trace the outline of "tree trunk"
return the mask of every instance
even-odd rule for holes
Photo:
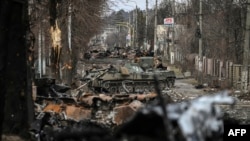
[[[0,88],[1,86],[0,93],[1,100],[0,102],[1,106],[0,113],[0,130],[1,134],[4,133],[19,134],[25,133],[26,135],[30,123],[33,119],[34,114],[32,105],[33,106],[31,94],[31,74],[30,67],[27,63],[28,53],[27,55],[28,48],[26,44],[27,43],[25,38],[28,25],[27,7],[27,0],[2,0],[0,3],[0,18],[1,16],[0,25],[1,29],[0,36]]]
[[[249,55],[249,48],[250,42],[249,44],[250,34],[250,4],[249,6],[250,0],[248,0],[247,5],[248,3],[247,8],[246,22],[245,35],[244,45],[243,60],[243,67],[241,75],[242,79],[241,77],[242,81],[241,79],[242,82],[241,87],[242,85],[242,90],[246,93],[248,90],[248,65],[249,59],[248,61]]]

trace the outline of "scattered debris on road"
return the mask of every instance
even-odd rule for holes
[[[57,85],[50,81],[46,80],[45,83],[41,83],[46,90],[47,94],[41,92],[35,97],[36,115],[36,119],[30,128],[30,132],[36,140],[52,140],[50,141],[65,139],[82,139],[93,140],[94,136],[95,136],[97,140],[138,140],[183,140],[183,139],[188,140],[195,138],[202,141],[207,139],[216,140],[220,137],[223,132],[223,114],[219,107],[215,104],[224,104],[233,105],[235,101],[233,98],[228,96],[226,92],[213,95],[204,96],[191,100],[179,102],[174,102],[170,95],[175,91],[170,90],[161,92],[155,80],[156,88],[156,92],[152,92],[143,94],[97,94],[89,92],[78,91],[76,95],[68,93],[70,87],[62,85]]]

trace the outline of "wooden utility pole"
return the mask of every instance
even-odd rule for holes
[[[245,37],[244,44],[243,61],[242,76],[241,83],[241,87],[243,91],[243,92],[247,92],[248,91],[247,86],[248,88],[248,68],[249,48],[250,42],[249,44],[250,36],[250,0],[248,0],[247,3],[247,9],[246,22]]]
[[[202,58],[202,0],[200,0],[199,7],[200,7],[199,10],[199,28],[200,32],[199,43],[199,51],[198,66],[198,78],[199,76],[198,80],[198,83],[201,84],[202,84],[203,79],[202,76],[203,78],[202,69],[203,65]]]
[[[145,32],[144,45],[144,50],[147,50],[147,36],[148,32],[147,34],[148,24],[148,0],[146,0],[146,14],[145,18],[146,16],[145,21]]]
[[[70,53],[71,53],[72,49],[72,6],[71,1],[69,1],[70,3],[68,9],[68,45]]]
[[[155,13],[154,17],[155,15],[154,28],[154,56],[157,56],[157,49],[158,51],[157,44],[157,4],[158,6],[157,2],[158,4],[157,0],[156,0],[155,5]]]
[[[177,55],[177,52],[175,46],[175,23],[173,23],[172,26],[172,47],[170,48],[173,48],[169,50],[171,51],[175,51],[175,55]],[[174,19],[175,15],[175,0],[173,0],[172,3],[172,17],[175,21],[175,17]],[[174,64],[174,61],[176,57],[177,56],[174,56],[173,61]]]
[[[135,35],[135,11],[133,11],[133,48],[134,50],[136,45],[135,42],[135,38],[136,40]]]
[[[2,130],[7,135],[13,135],[11,136],[28,134],[29,130],[30,124],[34,118],[34,110],[31,92],[31,82],[32,78],[31,71],[32,64],[30,64],[29,55],[32,55],[29,44],[33,44],[31,40],[26,40],[28,34],[29,28],[27,25],[29,25],[28,10],[28,0],[1,0],[0,5],[0,18],[1,16],[0,25],[1,29],[0,36],[0,98],[1,96],[0,103],[0,141],[5,139],[2,139]]]
[[[138,15],[137,4],[136,6],[136,10],[135,8],[136,12],[135,23],[135,40],[136,44],[135,44],[137,48],[138,46]]]

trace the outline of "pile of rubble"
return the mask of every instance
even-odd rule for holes
[[[39,90],[35,99],[35,103],[36,119],[30,128],[30,132],[34,138],[34,140],[46,140],[50,141],[61,140],[88,140],[92,141],[107,140],[115,141],[126,140],[130,141],[137,140],[158,140],[162,141],[171,140],[197,140],[201,141],[210,140],[217,140],[221,139],[223,132],[223,115],[219,107],[215,104],[227,104],[231,105],[235,102],[233,98],[228,96],[226,92],[216,95],[204,96],[188,101],[173,103],[174,102],[166,93],[162,94],[156,87],[156,93],[138,94],[96,94],[78,91],[78,94],[70,94],[66,92],[71,88],[66,86],[54,84],[52,80],[51,83]]]
[[[156,98],[156,93],[142,94],[133,94],[129,95],[125,94],[121,94],[107,95],[103,94],[83,93],[79,98],[68,96],[53,97],[47,98],[38,96],[35,104],[37,113],[49,113],[60,116],[60,120],[72,120],[77,122],[88,119],[94,120],[97,122],[112,126],[115,125],[119,125],[123,123],[126,118],[132,115],[147,102],[152,100]]]
[[[90,121],[97,124],[104,125],[110,129],[114,128],[122,124],[135,114],[135,112],[142,107],[147,103],[154,100],[158,96],[154,93],[140,94],[101,94],[96,94],[88,92],[83,92],[79,89],[73,93],[69,93],[70,87],[63,85],[55,84],[54,80],[48,79],[38,80],[37,84],[40,85],[37,89],[37,93],[34,98],[36,119],[34,123],[31,128],[31,133],[40,138],[42,132],[45,125],[49,125],[52,129],[58,128],[62,129],[69,126],[73,123],[78,123],[84,121]]]

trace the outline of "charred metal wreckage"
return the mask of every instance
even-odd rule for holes
[[[68,94],[69,87],[55,84],[53,80],[48,79],[40,80],[39,84],[41,88],[38,92],[35,100],[36,114],[36,119],[31,126],[30,131],[35,140],[54,141],[70,140],[95,141],[119,141],[124,140],[133,141],[138,140],[149,141],[153,140],[162,141],[203,141],[210,140],[214,141],[221,140],[223,129],[223,114],[217,104],[225,104],[232,105],[236,102],[233,98],[228,96],[226,91],[213,95],[205,96],[189,101],[185,101],[178,103],[172,103],[167,94],[163,94],[159,86],[159,82],[156,75],[154,75],[154,81],[155,91],[144,94],[96,94],[79,91],[75,94]]]
[[[140,108],[148,101],[155,99],[156,95],[155,93],[150,93],[142,95],[140,94],[133,94],[129,95],[125,94],[116,94],[112,95],[106,94],[98,94],[83,92],[79,89],[76,93],[68,93],[70,87],[62,85],[55,84],[55,80],[46,78],[44,79],[37,80],[36,84],[38,85],[37,90],[37,95],[35,98],[35,103],[36,119],[32,125],[30,130],[33,135],[36,139],[50,140],[47,138],[55,135],[49,135],[51,129],[56,130],[62,130],[69,127],[76,126],[81,126],[85,127],[86,125],[97,126],[99,127],[101,125],[107,129],[111,129],[117,126],[122,124],[130,117]],[[55,138],[51,140],[53,140],[59,140]]]
[[[157,75],[159,83],[159,88],[162,90],[168,87],[170,88],[174,86],[175,81],[176,77],[174,71],[166,70],[158,68],[154,69],[153,70],[154,62],[153,57],[141,57],[139,62],[133,63],[125,63],[121,65],[116,66],[110,65],[110,67],[105,69],[94,69],[87,72],[87,73],[82,80],[86,82],[86,83],[90,87],[95,91],[101,92],[116,93],[143,93],[152,92],[155,90],[154,85],[154,75]]]

